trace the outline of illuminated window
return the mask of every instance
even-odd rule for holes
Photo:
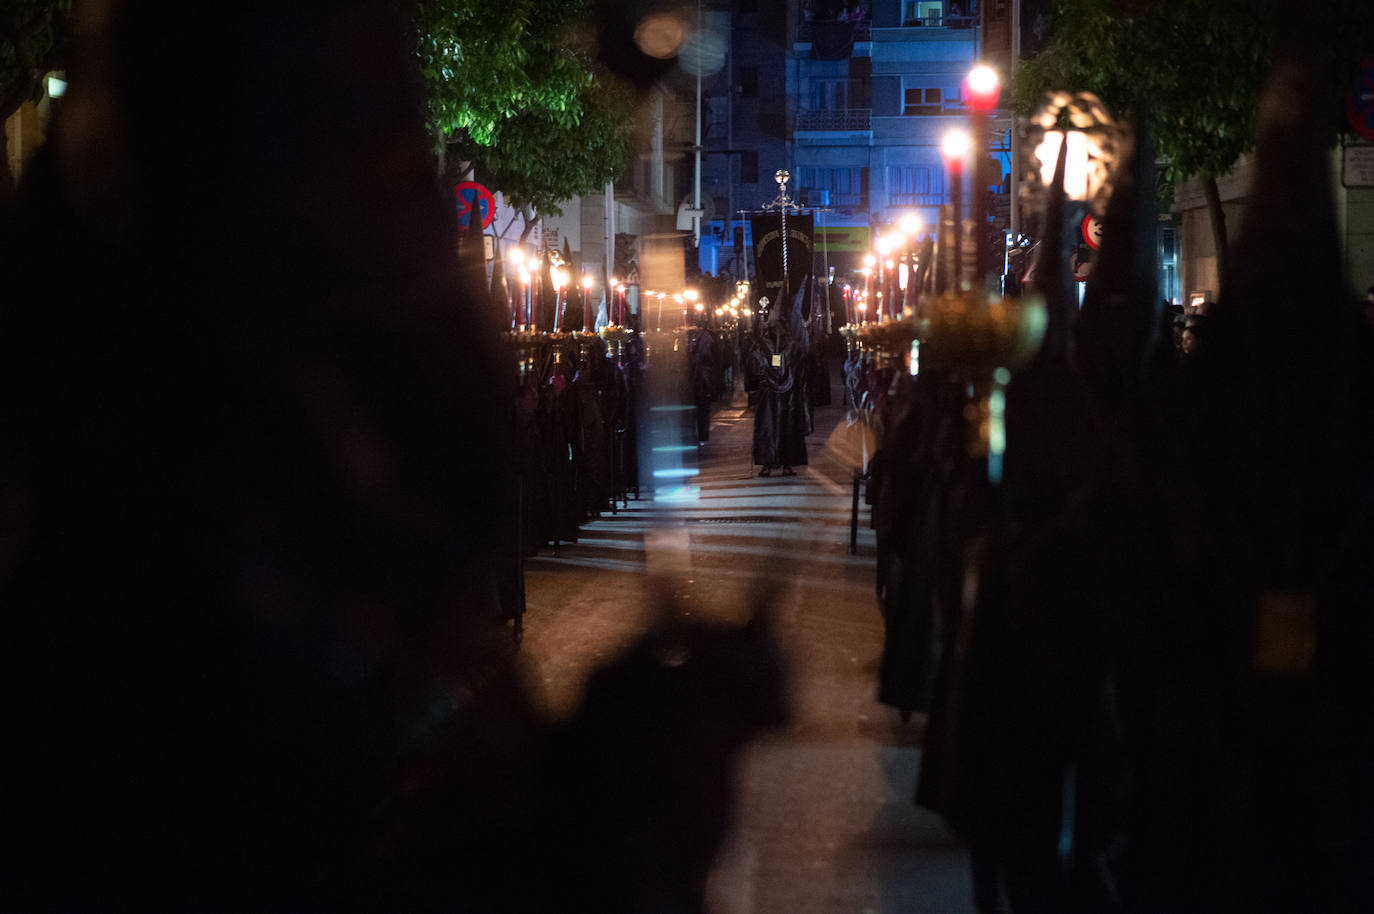
[[[909,27],[919,26],[930,27],[940,27],[943,23],[944,5],[943,0],[937,0],[933,2],[929,0],[907,0],[903,6],[903,25]]]

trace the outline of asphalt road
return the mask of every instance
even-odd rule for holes
[[[967,853],[938,816],[911,802],[920,761],[921,717],[904,724],[875,698],[883,627],[874,595],[874,540],[861,504],[857,555],[848,554],[854,444],[838,407],[820,407],[808,446],[811,462],[792,477],[758,478],[751,463],[752,417],[740,393],[715,410],[709,443],[684,454],[682,476],[617,513],[585,526],[579,541],[528,559],[523,658],[532,693],[552,717],[574,713],[589,673],[627,648],[653,621],[656,588],[667,588],[685,615],[733,625],[747,617],[750,587],[762,580],[772,593],[790,684],[790,721],[749,743],[738,769],[736,819],[707,884],[711,914],[972,913]]]

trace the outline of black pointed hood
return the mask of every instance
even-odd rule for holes
[[[504,274],[503,262],[498,238],[493,237],[493,258],[489,291],[492,304],[498,316],[502,318],[504,323],[509,324],[510,304],[509,292]]]
[[[1249,199],[1233,251],[1231,275],[1222,296],[1223,309],[1248,315],[1248,322],[1296,321],[1311,328],[1316,321],[1325,326],[1346,311],[1350,296],[1343,283],[1340,247],[1332,193],[1330,153],[1325,141],[1327,108],[1313,101],[1320,96],[1321,74],[1316,56],[1296,43],[1281,50],[1263,93],[1258,111],[1254,169]]]
[[[1211,449],[1215,476],[1225,488],[1268,588],[1307,589],[1330,558],[1329,536],[1344,527],[1354,491],[1369,472],[1357,457],[1365,431],[1356,406],[1358,314],[1343,282],[1322,106],[1311,103],[1321,80],[1316,56],[1294,45],[1280,52],[1260,102],[1251,195],[1230,263],[1229,278],[1210,321],[1210,348],[1205,351],[1209,396],[1214,399],[1216,420]]]
[[[1131,145],[1103,219],[1103,241],[1089,280],[1075,331],[1075,358],[1091,395],[1108,410],[1144,395],[1159,340],[1164,308],[1158,292],[1157,240],[1158,210],[1155,191],[1154,153],[1143,105],[1137,106]]]
[[[1068,265],[1068,240],[1066,236],[1064,183],[1067,145],[1061,142],[1052,185],[1046,196],[1043,236],[1038,249],[1033,273],[1035,289],[1045,298],[1047,315],[1046,332],[1037,361],[1066,357],[1069,350],[1072,328],[1078,316],[1078,306],[1074,279]]]

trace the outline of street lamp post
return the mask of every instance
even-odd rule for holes
[[[885,317],[890,315],[893,287],[892,277],[893,269],[893,263],[889,256],[892,251],[892,241],[887,235],[879,235],[875,241],[875,250],[877,255],[876,266],[882,279],[880,285],[880,293],[882,300],[882,306],[877,313],[877,320],[881,321]]]
[[[949,131],[943,138],[941,150],[949,174],[951,207],[953,212],[953,237],[950,241],[953,253],[953,278],[954,291],[961,291],[963,278],[963,216],[962,212],[963,194],[962,188],[963,174],[963,161],[969,150],[970,143],[968,133],[958,129]]]
[[[898,280],[902,290],[902,313],[910,306],[914,314],[915,297],[920,293],[914,286],[916,266],[916,257],[915,240],[923,230],[923,222],[918,213],[908,211],[899,220],[898,225],[904,239],[901,269],[902,273]]]
[[[971,219],[978,228],[975,237],[975,252],[974,283],[985,283],[990,261],[987,229],[985,224],[990,181],[987,172],[987,157],[984,153],[990,116],[997,104],[1000,93],[1000,83],[996,72],[988,65],[980,64],[972,68],[965,81],[970,110],[970,132],[972,139],[973,164],[971,176],[973,180],[973,197],[971,201]]]

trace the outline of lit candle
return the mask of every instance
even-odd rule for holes
[[[873,254],[867,254],[864,258],[864,266],[861,272],[865,278],[863,297],[864,302],[874,301],[876,292],[876,282],[877,261]],[[861,316],[866,318],[866,314]]]
[[[591,290],[593,282],[591,275],[584,274],[582,278],[583,297],[584,307],[584,323],[583,332],[589,332],[593,331],[591,311]]]
[[[888,317],[895,319],[897,315],[896,306],[897,298],[895,261],[888,259],[885,263],[885,286]]]
[[[521,285],[520,300],[517,306],[517,313],[524,319],[521,325],[521,330],[528,329],[529,320],[530,286],[530,273],[523,262],[518,262],[517,267],[517,275]]]
[[[558,265],[551,270],[550,277],[555,289],[555,299],[554,332],[560,332],[563,328],[563,314],[566,302],[565,295],[565,289],[567,278],[567,272]]]

